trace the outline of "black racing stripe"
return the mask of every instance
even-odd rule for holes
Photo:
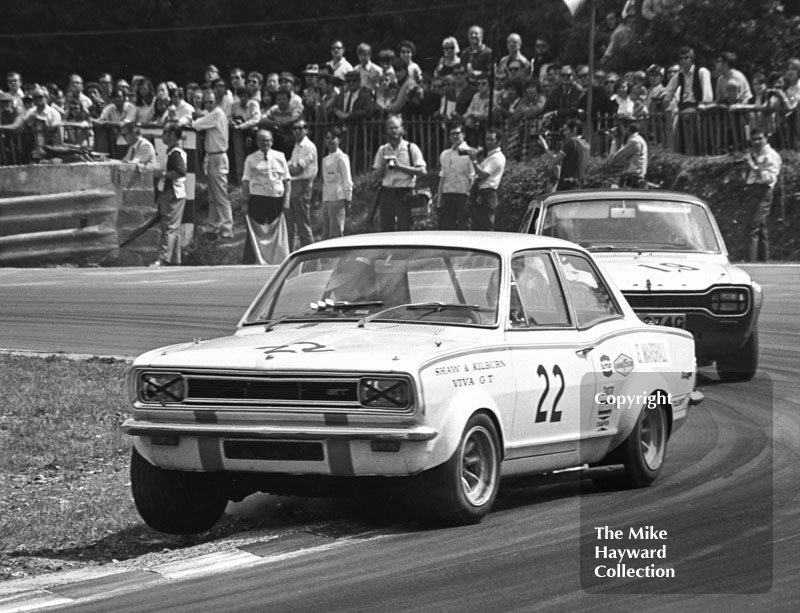
[[[339,476],[352,476],[355,474],[353,464],[350,442],[345,440],[330,440],[326,442],[328,459],[332,475]],[[326,425],[335,426],[344,426],[349,424],[347,415],[342,414],[326,413],[324,417]]]
[[[224,469],[221,447],[221,441],[215,438],[198,437],[198,446],[201,465],[204,470],[211,471],[218,471]]]

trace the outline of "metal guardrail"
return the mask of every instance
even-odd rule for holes
[[[81,260],[91,256],[107,256],[115,254],[118,249],[116,192],[108,190],[87,190],[42,195],[20,196],[0,199],[0,264],[37,264],[46,261]]]

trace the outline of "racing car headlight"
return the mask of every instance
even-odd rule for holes
[[[169,372],[146,372],[139,373],[136,389],[138,399],[143,403],[163,405],[182,402],[186,395],[186,383],[181,373]]]
[[[725,289],[714,291],[711,296],[711,310],[715,313],[728,315],[745,313],[748,308],[748,292],[744,289]]]
[[[365,407],[372,408],[406,409],[410,403],[408,382],[404,379],[385,377],[366,377],[359,380],[358,393],[359,402]]]

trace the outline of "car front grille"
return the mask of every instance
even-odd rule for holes
[[[357,390],[358,380],[288,380],[273,378],[200,378],[191,376],[187,377],[188,389],[185,402],[204,401],[251,401],[259,403],[303,402],[308,403],[358,403]]]
[[[638,292],[624,291],[623,294],[633,309],[638,312],[668,311],[675,312],[705,312],[716,317],[740,317],[750,312],[752,296],[750,288],[746,286],[715,286],[703,292]],[[727,292],[736,293],[741,293],[741,301],[737,302],[735,310],[724,311],[720,309],[720,296]]]

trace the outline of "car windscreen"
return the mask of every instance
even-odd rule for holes
[[[720,246],[707,210],[701,205],[687,202],[626,199],[610,199],[606,200],[553,203],[546,208],[542,234],[572,241],[592,250],[603,251],[607,250],[721,252]]]
[[[493,326],[497,321],[497,305],[493,298],[498,292],[499,276],[500,259],[498,255],[476,250],[412,246],[393,246],[321,250],[293,255],[249,311],[243,325],[270,324],[279,321],[359,320],[369,317],[372,322],[382,320]]]

